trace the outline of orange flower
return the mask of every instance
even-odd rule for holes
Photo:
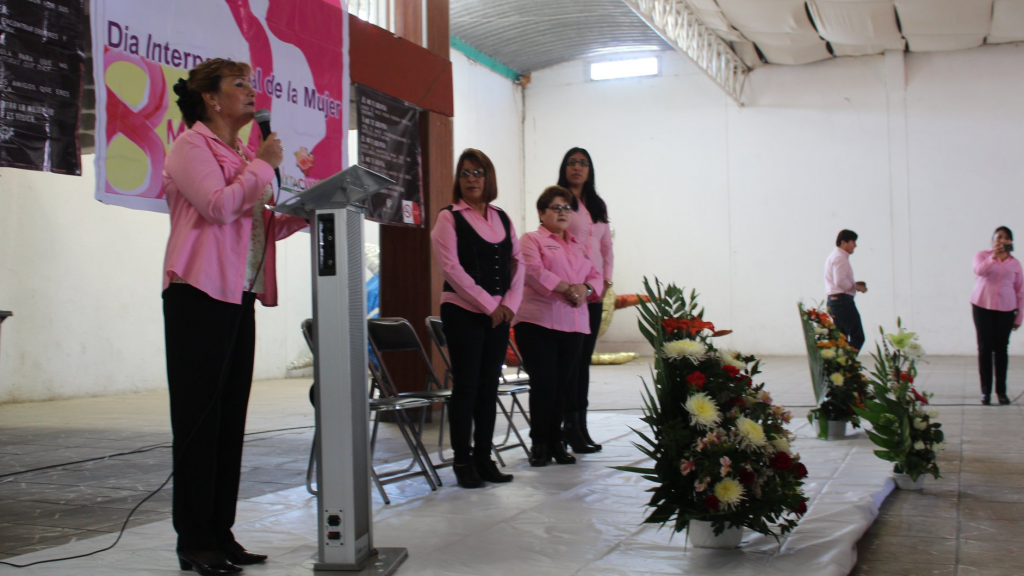
[[[664,319],[662,322],[663,327],[669,335],[677,331],[686,332],[691,336],[693,336],[705,329],[715,330],[713,323],[704,321],[699,318],[696,317],[688,319],[678,319],[674,318]]]

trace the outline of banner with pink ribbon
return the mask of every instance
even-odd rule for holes
[[[256,94],[256,108],[271,111],[273,130],[278,133],[286,152],[281,168],[283,193],[297,193],[345,168],[349,109],[348,30],[345,0],[91,0],[94,73],[96,81],[96,198],[105,203],[137,209],[167,212],[162,186],[163,159],[176,137],[186,130],[171,86],[198,64],[216,56],[249,63],[253,70],[251,81]],[[255,147],[261,137],[254,123],[242,131],[241,137]]]

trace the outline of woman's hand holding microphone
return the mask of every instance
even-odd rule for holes
[[[283,147],[280,140],[275,132],[272,132],[262,141],[256,155],[256,157],[268,163],[274,168],[278,168],[281,164],[283,160]]]

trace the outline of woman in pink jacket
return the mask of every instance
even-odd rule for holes
[[[596,191],[594,166],[588,151],[575,146],[566,153],[560,166],[558,185],[570,190],[573,195],[572,207],[574,212],[568,230],[583,245],[601,276],[588,300],[587,308],[590,331],[584,338],[577,375],[567,392],[564,419],[566,441],[575,453],[591,453],[601,450],[601,445],[594,442],[589,433],[587,422],[587,415],[591,358],[594,352],[602,317],[604,292],[612,286],[613,258],[613,249],[606,204]]]
[[[982,404],[988,405],[991,401],[993,369],[993,363],[995,368],[995,390],[1000,404],[1011,404],[1006,389],[1006,378],[1008,363],[1008,346],[1011,331],[1017,330],[1024,319],[1024,276],[1020,262],[1011,256],[1013,235],[1009,228],[1002,226],[995,230],[991,249],[978,252],[974,257],[973,268],[977,278],[975,287],[971,297],[972,308],[977,337]]]
[[[595,291],[594,287],[601,279],[601,274],[593,265],[584,246],[567,229],[573,216],[571,207],[572,194],[562,187],[550,186],[539,198],[536,205],[541,224],[537,231],[524,234],[520,241],[526,273],[523,299],[514,321],[516,338],[530,382],[531,445],[530,466],[546,466],[552,458],[559,464],[575,463],[575,458],[564,449],[561,424],[566,393],[576,377],[584,336],[590,332],[586,301]]]
[[[273,200],[274,168],[281,164],[283,148],[276,134],[270,134],[254,151],[242,142],[238,133],[254,119],[255,92],[249,84],[249,65],[215,58],[196,67],[173,87],[187,130],[178,137],[166,157],[163,182],[171,220],[163,272],[163,307],[174,460],[173,523],[178,535],[177,552],[181,569],[211,576],[242,571],[238,566],[263,562],[267,556],[248,552],[236,542],[232,533],[240,476],[243,438],[253,367],[255,340],[254,300],[259,299],[266,306],[277,305],[274,243],[307,225],[302,219],[274,214],[264,207]]]

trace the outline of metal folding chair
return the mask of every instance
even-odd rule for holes
[[[390,500],[383,486],[409,478],[421,475],[425,477],[432,490],[436,490],[441,481],[429,460],[427,452],[415,430],[411,420],[406,412],[411,409],[427,409],[430,405],[430,401],[413,398],[373,398],[373,390],[371,386],[369,401],[369,406],[373,417],[373,427],[370,440],[371,460],[375,451],[380,412],[395,412],[395,421],[412,457],[412,462],[407,467],[397,470],[389,470],[379,474],[371,464],[370,472],[371,477],[385,504],[390,504]],[[315,496],[319,491],[312,486],[316,468],[316,455],[319,442],[319,430],[316,429],[314,436],[307,469],[306,484],[307,491]],[[306,319],[302,324],[302,333],[311,351],[315,350],[313,339],[313,319]],[[316,388],[318,384],[315,380],[309,391],[310,402],[316,408]],[[415,466],[420,467],[418,472],[411,471]]]
[[[513,420],[517,408],[529,424],[529,417],[516,395],[529,392],[528,379],[524,382],[515,381],[511,382],[505,381],[504,369],[498,389],[497,405],[507,421],[507,425],[504,439],[499,443],[493,443],[493,450],[500,464],[504,466],[500,452],[522,446],[529,458],[529,450]],[[445,364],[444,387],[448,388],[452,380],[452,368],[448,350],[446,337],[444,333],[442,320],[436,316],[429,316],[425,320],[430,336]],[[512,410],[507,409],[502,400],[502,396],[512,398]],[[517,443],[508,443],[512,434],[518,439]]]
[[[451,389],[447,388],[438,380],[423,346],[411,324],[405,318],[377,318],[368,320],[368,340],[379,362],[375,375],[384,397],[413,398],[442,403],[437,446],[438,462],[430,462],[436,468],[453,465],[455,459],[444,456],[445,421],[447,413],[447,405],[451,397]],[[415,352],[422,362],[425,369],[426,377],[425,387],[420,391],[399,392],[387,367],[388,361],[385,353],[397,352],[410,351]],[[426,410],[422,410],[418,433],[422,433],[426,420]]]

